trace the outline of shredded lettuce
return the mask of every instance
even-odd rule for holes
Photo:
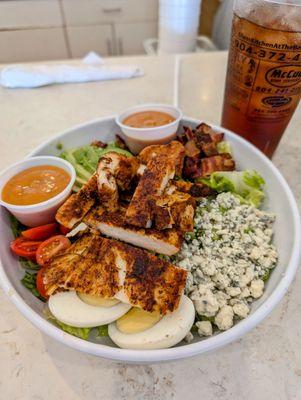
[[[21,278],[21,283],[36,297],[40,299],[41,301],[45,302],[45,300],[39,293],[36,286],[36,280],[37,272],[33,272],[25,271],[25,273],[22,279]]]
[[[90,145],[86,145],[75,149],[67,150],[63,151],[60,155],[60,157],[71,163],[74,167],[76,172],[75,188],[74,186],[75,191],[78,191],[90,178],[96,170],[98,162],[100,157],[109,152],[112,151],[122,154],[126,156],[132,156],[132,154],[126,150],[117,147],[114,143],[110,143],[105,149]]]
[[[39,270],[41,267],[37,264],[30,260],[28,260],[22,257],[19,257],[19,261],[22,267],[27,270]]]
[[[242,203],[250,204],[258,208],[261,204],[264,199],[265,195],[263,191],[263,187],[265,182],[261,175],[254,170],[244,170],[246,171],[216,172],[212,173],[209,178],[201,178],[200,181],[218,192],[226,192],[228,191],[238,195]]]
[[[22,232],[22,231],[26,229],[11,213],[9,216],[11,227],[13,234],[14,238],[16,238],[20,236]]]

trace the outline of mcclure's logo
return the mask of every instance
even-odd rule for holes
[[[278,87],[290,87],[298,84],[301,80],[301,65],[289,65],[285,66],[280,66],[272,68],[267,71],[265,76],[267,81],[272,85]]]
[[[291,102],[292,100],[292,98],[290,97],[276,96],[270,96],[262,99],[262,103],[269,107],[276,108],[285,106]]]

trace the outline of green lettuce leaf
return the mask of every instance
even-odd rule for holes
[[[263,191],[263,187],[265,183],[264,179],[254,170],[244,170],[246,171],[216,172],[212,173],[210,177],[206,178],[201,178],[200,181],[220,193],[223,192],[231,192],[239,196],[242,203],[250,204],[256,207],[259,207],[264,199],[265,196]]]
[[[102,154],[103,150],[103,149],[95,146],[91,146],[87,145],[80,148],[74,151],[73,150],[73,155],[77,163],[84,167],[87,172],[91,174],[93,174],[95,171],[97,167],[98,161]]]
[[[97,329],[98,333],[97,336],[100,337],[107,337],[108,335],[108,325],[101,325],[103,326],[98,326]]]
[[[64,323],[56,319],[49,309],[47,305],[44,310],[44,314],[46,319],[53,321],[54,324],[63,330],[63,331],[72,335],[80,338],[84,340],[87,340],[89,335],[92,328],[80,328],[71,326]]]
[[[44,302],[46,301],[39,293],[36,286],[36,280],[37,272],[33,272],[25,271],[25,273],[22,279],[21,278],[21,283],[36,297],[39,299]]]
[[[122,154],[128,157],[133,155],[126,150],[119,148],[115,144],[111,143],[105,149],[90,145],[83,146],[75,149],[67,150],[63,151],[60,155],[60,157],[71,163],[75,169],[76,173],[76,178],[74,188],[75,191],[78,191],[90,178],[95,172],[100,158],[107,153],[113,151],[117,153]]]
[[[46,319],[50,320],[57,326],[63,330],[63,331],[72,335],[80,338],[84,340],[88,340],[89,335],[91,331],[94,328],[80,328],[71,326],[64,323],[55,318],[53,314],[52,314],[49,309],[47,305],[44,309],[44,314]],[[107,337],[108,335],[108,325],[101,325],[103,326],[99,326],[95,327],[97,331],[97,336],[100,337]]]
[[[37,264],[34,262],[30,260],[28,260],[22,257],[19,257],[19,261],[21,265],[24,269],[33,270],[39,270],[41,267]]]
[[[71,326],[64,323],[60,321],[56,320],[55,319],[55,324],[59,326],[63,331],[72,335],[80,338],[84,340],[87,340],[89,336],[91,329],[92,328],[80,328]]]
[[[102,150],[102,156],[107,153],[112,151],[117,153],[120,154],[125,155],[127,157],[132,157],[133,155],[133,154],[129,152],[129,151],[119,147],[114,143],[109,143],[107,147],[103,149]]]
[[[225,141],[220,141],[222,142],[217,143],[217,150],[219,154],[228,153],[228,154],[232,154],[231,145],[230,146],[229,142]]]
[[[22,225],[11,213],[9,216],[11,227],[13,234],[14,238],[21,236],[22,231],[26,229],[28,229]]]

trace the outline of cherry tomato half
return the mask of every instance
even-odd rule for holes
[[[36,260],[36,253],[38,248],[42,242],[40,241],[34,241],[21,237],[19,237],[10,243],[10,247],[13,252],[17,255],[28,259],[34,261]]]
[[[37,274],[36,281],[36,286],[38,291],[40,295],[46,299],[47,298],[48,298],[44,284],[43,279],[43,273],[45,270],[45,268],[41,268],[38,272]]]
[[[28,239],[33,240],[44,240],[50,238],[50,237],[55,235],[58,231],[58,224],[56,223],[52,223],[48,224],[39,226],[26,230],[22,232],[22,236]]]
[[[38,264],[43,267],[46,266],[57,253],[68,248],[71,244],[70,240],[64,236],[62,235],[57,235],[50,238],[43,242],[42,242],[38,248],[36,255],[36,259]]]

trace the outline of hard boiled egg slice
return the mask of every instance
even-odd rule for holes
[[[68,291],[64,292],[60,292],[50,296],[48,303],[51,313],[60,321],[68,325],[76,327],[84,327],[88,328],[108,324],[124,315],[131,307],[131,305],[119,302],[116,304],[114,300],[109,307],[110,299],[106,305],[104,305],[105,299],[101,299],[103,305],[91,305],[81,299],[75,291]]]
[[[194,322],[195,316],[195,311],[192,301],[187,297],[183,295],[180,301],[179,307],[172,313],[163,316],[160,320],[156,321],[156,315],[150,316],[148,322],[151,320],[151,327],[141,331],[142,327],[149,324],[142,320],[142,314],[131,310],[123,317],[115,322],[110,324],[108,330],[109,335],[112,341],[120,347],[128,349],[159,349],[171,347],[180,342],[187,334],[190,330]]]

